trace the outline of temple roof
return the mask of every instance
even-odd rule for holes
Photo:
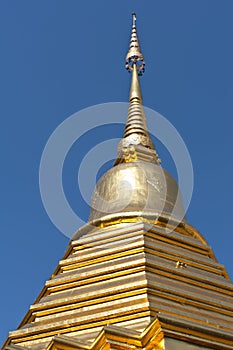
[[[48,348],[51,342],[60,340],[55,336],[69,337],[71,342],[94,344],[105,326],[113,325],[122,329],[127,333],[137,332],[142,333],[157,319],[163,327],[163,333],[170,337],[189,338],[189,342],[206,344],[214,339],[219,345],[218,349],[230,349],[229,344],[233,345],[233,307],[232,302],[233,286],[223,265],[217,263],[211,248],[201,240],[197,230],[187,224],[178,227],[172,233],[158,224],[152,226],[146,222],[128,223],[122,222],[110,227],[99,228],[88,233],[80,229],[75,240],[71,241],[67,251],[35,302],[31,307],[17,330],[10,332],[6,345],[14,344],[35,350]]]

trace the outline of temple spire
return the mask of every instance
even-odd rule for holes
[[[137,99],[138,102],[142,103],[142,96],[138,74],[136,64],[133,64],[132,78],[131,82],[131,86],[129,96],[129,102],[134,101],[132,100]]]
[[[129,50],[126,56],[126,68],[129,72],[133,70],[134,63],[135,65],[136,63],[138,74],[138,75],[142,75],[144,73],[145,69],[145,64],[144,57],[140,50],[140,48],[136,27],[136,15],[134,12],[132,15],[132,29],[130,42],[129,46]]]
[[[135,134],[144,135],[148,140],[151,147],[151,141],[149,138],[144,111],[142,105],[142,96],[139,79],[139,75],[142,75],[145,69],[144,57],[140,50],[140,46],[137,33],[136,24],[136,15],[134,12],[132,15],[132,29],[130,41],[129,48],[128,52],[126,56],[126,69],[132,73],[131,86],[129,96],[129,100],[130,104],[128,112],[128,116],[125,128],[124,134],[124,138],[130,135]],[[136,135],[133,136],[136,137]]]
[[[115,164],[122,162],[140,159],[151,161],[160,164],[160,159],[159,159],[152,141],[149,135],[146,123],[146,119],[142,102],[142,96],[139,78],[145,72],[145,64],[144,57],[141,51],[136,26],[136,14],[132,13],[132,28],[128,53],[126,56],[126,69],[132,74],[130,91],[129,96],[129,104],[128,115],[125,127],[123,139],[121,141],[118,148],[118,156]],[[134,152],[134,157],[128,157],[128,153],[132,151]]]

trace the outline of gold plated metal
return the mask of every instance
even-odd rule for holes
[[[129,159],[129,162],[125,162],[117,165],[104,174],[97,184],[93,196],[89,220],[92,221],[100,218],[108,214],[111,215],[118,213],[119,217],[122,217],[123,213],[128,213],[130,217],[134,211],[134,217],[141,216],[151,216],[155,220],[160,217],[172,218],[181,221],[185,221],[185,215],[178,187],[173,177],[160,166],[156,164],[137,160],[133,161]]]
[[[126,68],[128,71],[132,71],[133,69],[134,64],[136,64],[137,70],[139,75],[143,74],[145,70],[145,64],[144,57],[140,50],[140,48],[136,27],[136,15],[134,12],[132,15],[132,29],[129,50],[126,56]]]
[[[149,136],[148,131],[146,124],[146,120],[142,103],[142,97],[139,80],[137,71],[136,64],[133,64],[133,68],[131,85],[129,97],[130,106],[129,104],[128,116],[125,128],[123,137],[125,139],[131,135],[143,135],[145,140],[143,145],[152,148],[154,148]]]
[[[18,330],[11,332],[3,349],[12,350],[28,349],[32,350],[43,349],[85,349],[88,341],[90,348],[104,349],[99,341],[105,331],[105,341],[108,345],[107,349],[115,348],[116,343],[122,349],[128,349],[132,345],[140,349],[164,349],[167,338],[174,338],[184,342],[178,347],[185,350],[185,342],[191,342],[194,349],[198,349],[198,345],[214,345],[213,349],[231,350],[233,343],[232,328],[233,330],[232,284],[222,274],[222,267],[211,255],[210,248],[199,239],[181,233],[176,230],[172,233],[157,225],[147,225],[142,222],[137,224],[131,223],[98,229],[76,240],[72,241],[64,257],[24,319]],[[188,264],[188,269],[178,269],[175,265],[178,256],[184,262]]]
[[[132,78],[130,92],[129,96],[129,100],[130,102],[134,100],[135,98],[138,102],[142,103],[142,97],[140,85],[138,77],[138,74],[136,64],[133,64],[132,73]]]
[[[126,67],[128,71],[132,73],[131,86],[129,96],[129,106],[127,119],[123,137],[118,147],[118,155],[115,164],[116,165],[123,162],[129,162],[129,158],[125,156],[130,147],[134,146],[135,150],[135,157],[130,160],[131,161],[140,160],[152,162],[158,164],[161,162],[158,156],[153,143],[149,135],[146,123],[146,119],[142,102],[142,95],[140,86],[139,77],[144,71],[145,64],[143,56],[141,52],[136,29],[136,14],[133,12],[132,18],[133,20],[131,38],[128,52],[126,56]]]
[[[107,350],[116,349],[155,350],[186,349],[233,350],[233,285],[223,265],[218,263],[211,249],[200,233],[186,222],[178,186],[174,178],[159,165],[158,156],[149,137],[146,124],[138,75],[144,70],[144,59],[140,49],[136,29],[136,16],[134,13],[130,47],[127,57],[127,68],[133,73],[129,98],[130,103],[124,135],[118,150],[118,158],[114,166],[99,180],[93,195],[89,222],[77,231],[70,242],[66,252],[34,303],[28,311],[18,328],[10,333],[2,349],[7,350]]]
[[[146,147],[150,148],[154,150],[154,146],[149,136],[148,131],[146,124],[146,120],[142,103],[142,95],[140,86],[139,77],[144,71],[145,61],[144,63],[144,58],[140,50],[140,47],[136,29],[136,14],[133,12],[132,17],[133,21],[131,38],[128,52],[126,56],[126,67],[132,74],[131,84],[129,96],[129,101],[130,103],[128,112],[128,116],[125,128],[123,139],[118,148],[126,147],[130,144],[140,144]]]
[[[142,95],[140,86],[139,77],[144,69],[144,59],[140,49],[136,28],[136,15],[133,13],[133,21],[129,52],[126,57],[128,63],[127,68],[132,73],[131,84],[129,95],[129,103],[128,114],[123,137],[118,146],[118,155],[113,168],[108,171],[98,182],[93,194],[89,218],[89,222],[95,222],[105,216],[108,215],[112,216],[112,223],[116,221],[116,216],[128,215],[132,221],[132,212],[137,222],[138,217],[150,217],[154,222],[160,218],[185,222],[185,215],[178,187],[173,177],[164,170],[160,165],[160,160],[148,132],[144,110],[142,103]]]

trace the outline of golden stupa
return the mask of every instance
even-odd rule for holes
[[[206,349],[233,350],[233,286],[223,265],[218,263],[212,251],[200,233],[187,222],[178,186],[172,176],[161,167],[157,153],[148,133],[142,100],[139,77],[144,71],[144,59],[140,49],[136,28],[136,17],[134,13],[129,52],[126,57],[126,68],[132,72],[128,116],[123,137],[118,148],[118,155],[114,165],[97,183],[93,196],[89,222],[75,233],[63,258],[16,330],[10,332],[2,350],[24,350],[126,349],[191,350]]]

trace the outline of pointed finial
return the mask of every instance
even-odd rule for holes
[[[143,74],[145,65],[144,58],[140,50],[139,42],[136,30],[136,14],[132,13],[132,30],[129,48],[129,50],[126,56],[126,67],[129,72],[132,72],[131,84],[129,96],[129,102],[128,114],[123,137],[118,146],[118,155],[114,165],[116,165],[120,163],[141,160],[150,162],[160,164],[160,160],[148,132],[144,110],[142,103],[142,97],[139,79],[139,75]]]
[[[132,14],[132,25],[135,26],[136,26],[136,14],[134,11]]]
[[[136,64],[137,71],[138,75],[142,75],[144,73],[145,69],[145,64],[144,57],[141,52],[136,28],[136,13],[132,13],[132,29],[129,50],[126,56],[126,68],[129,72],[134,70],[133,69],[133,65]]]

